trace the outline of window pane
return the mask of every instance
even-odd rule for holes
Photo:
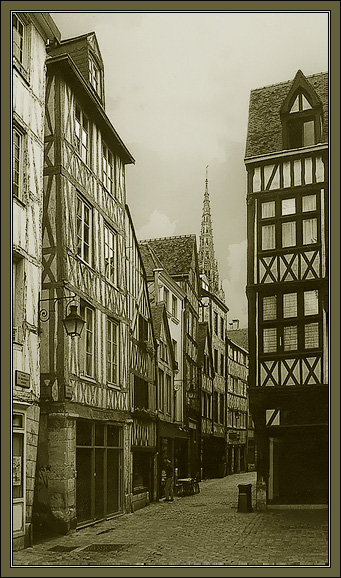
[[[275,328],[265,328],[267,329],[263,329],[263,351],[264,353],[268,353],[275,352],[277,349],[277,329]]]
[[[318,314],[318,292],[317,290],[313,290],[311,291],[305,291],[304,294],[304,314],[307,315],[313,315]]]
[[[318,219],[315,218],[311,219],[303,220],[303,243],[304,245],[308,244],[317,243],[317,220]]]
[[[297,95],[293,104],[290,110],[290,113],[297,112],[299,111],[299,96]]]
[[[302,199],[302,211],[305,212],[316,210],[316,195],[307,195],[309,196],[304,196]]]
[[[262,249],[265,250],[274,249],[275,247],[275,225],[268,225],[262,227]]]
[[[275,201],[269,201],[271,202],[262,203],[262,218],[267,218],[274,217],[275,215]]]
[[[315,144],[314,127],[314,121],[312,120],[313,121],[308,121],[303,123],[303,146],[307,146]]]
[[[283,337],[284,345],[284,349],[285,351],[292,350],[296,350],[297,348],[297,326],[287,326],[289,327],[284,327]]]
[[[309,102],[303,94],[302,95],[302,109],[305,110],[312,108]]]
[[[18,433],[13,433],[13,453],[12,457],[13,463],[13,498],[19,498],[23,497],[23,435]]]
[[[309,324],[305,325],[305,347],[306,349],[313,348],[318,348],[319,346],[319,324],[317,323],[311,323],[313,324]]]
[[[290,293],[288,294],[284,294],[283,297],[283,316],[284,318],[295,317],[297,316],[297,294],[295,293]]]
[[[277,315],[276,311],[277,305],[277,297],[274,295],[275,296],[271,296],[263,297],[263,320],[272,320],[276,319],[276,315]]]
[[[282,223],[282,247],[286,247],[295,246],[296,244],[296,223],[297,222],[293,221],[292,222]]]
[[[282,202],[282,215],[294,214],[296,211],[296,209],[295,198],[292,198],[288,199],[283,199]]]

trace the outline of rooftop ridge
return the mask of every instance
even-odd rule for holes
[[[144,244],[145,244],[151,241],[156,241],[169,239],[188,238],[196,238],[196,234],[194,233],[190,233],[192,234],[182,235],[178,235],[163,237],[157,237],[146,239],[145,239],[138,241],[139,243]]]
[[[270,84],[268,85],[264,85],[262,86],[251,90],[252,93],[262,90],[266,88],[276,87],[283,86],[289,83],[293,82],[293,79],[288,79],[288,80]],[[308,75],[304,75],[307,80],[320,76],[328,75],[328,71],[324,71],[326,72],[313,73],[315,74]]]

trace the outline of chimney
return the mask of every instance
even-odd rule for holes
[[[234,330],[238,330],[239,328],[239,319],[233,319],[232,322],[233,327],[231,328]]]

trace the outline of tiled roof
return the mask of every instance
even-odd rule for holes
[[[282,135],[282,128],[280,112],[281,107],[293,83],[293,79],[285,82],[280,83],[253,90],[250,95],[248,125],[245,158],[267,154],[283,150]],[[304,77],[315,91],[322,103],[323,109],[323,119],[322,142],[328,142],[328,72],[322,72],[310,76]]]
[[[147,254],[145,250],[143,254],[147,259],[147,266],[145,262],[146,271],[148,276],[150,268],[156,258],[159,265],[155,264],[153,268],[163,265],[170,275],[180,275],[189,273],[193,260],[193,255],[196,250],[196,235],[189,235],[169,237],[159,238],[144,240],[139,243],[140,249],[146,245],[153,251],[154,257]]]
[[[139,242],[139,246],[140,252],[143,262],[147,277],[151,277],[153,274],[153,270],[157,268],[163,268],[163,265],[156,255],[152,248],[149,244],[145,243]]]
[[[244,350],[249,351],[248,346],[248,328],[243,328],[245,329],[239,329],[227,331],[227,335],[228,339],[232,341],[236,344],[242,347]]]

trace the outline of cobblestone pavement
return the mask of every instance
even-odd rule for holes
[[[13,566],[183,566],[324,566],[328,565],[328,509],[295,509],[238,512],[238,484],[252,483],[252,504],[255,503],[255,473],[233,475],[220,479],[207,480],[200,483],[200,493],[193,496],[175,498],[174,502],[166,503],[162,501],[154,503],[132,514],[126,514],[37,544],[30,548],[13,553]]]

